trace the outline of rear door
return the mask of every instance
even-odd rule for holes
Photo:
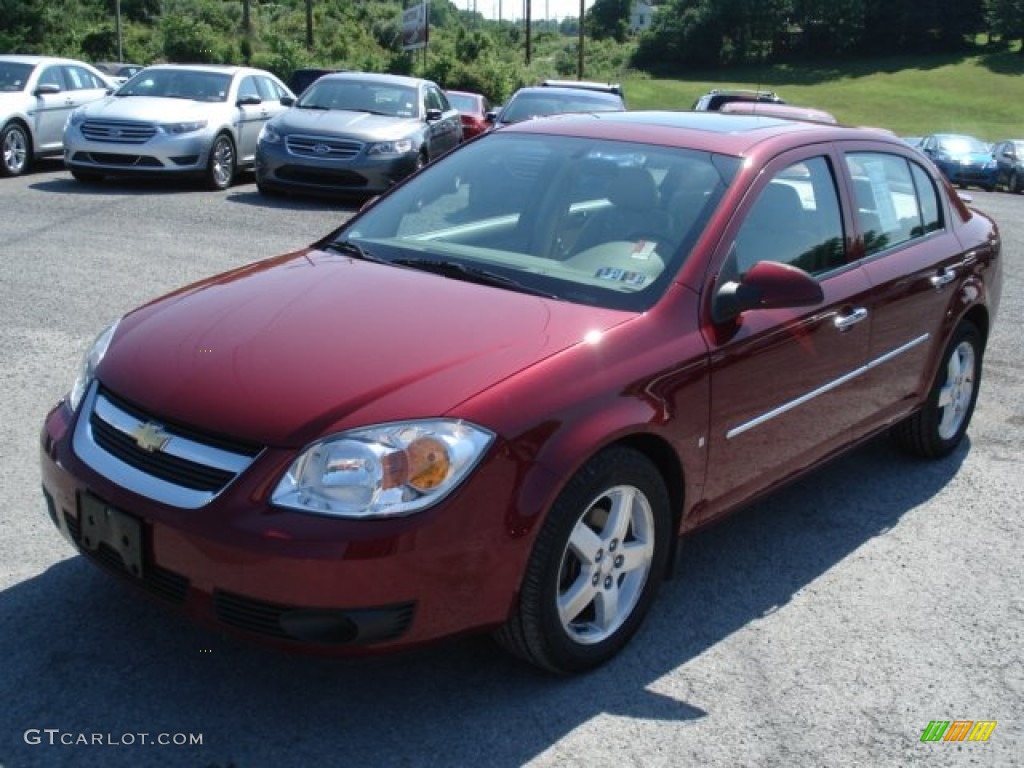
[[[710,326],[708,342],[711,354],[711,421],[705,505],[698,522],[781,482],[847,442],[852,426],[869,416],[872,405],[857,379],[871,348],[867,310],[871,286],[864,272],[849,259],[836,158],[829,147],[788,153],[769,165],[738,211],[720,244],[718,284],[737,278],[759,261],[776,261],[800,267],[818,279],[825,297],[819,306],[794,309],[746,311],[736,322]]]
[[[949,208],[936,179],[920,161],[887,148],[873,149],[865,146],[848,148],[843,157],[855,206],[856,249],[861,252],[863,269],[874,290],[868,306],[871,318],[870,369],[864,377],[864,389],[873,402],[873,423],[865,424],[864,429],[880,425],[906,414],[923,396],[932,381],[931,361],[938,359],[950,331],[949,322],[955,315],[960,289],[980,255],[964,251],[954,231]]]

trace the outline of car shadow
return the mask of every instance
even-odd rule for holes
[[[258,192],[254,186],[246,189],[239,189],[228,196],[228,201],[233,203],[265,208],[322,211],[343,211],[353,213],[358,212],[364,201],[342,198],[335,198],[324,196],[294,196],[290,195],[270,196]]]
[[[252,174],[242,174],[231,189],[224,193],[211,191],[205,188],[201,180],[196,177],[182,176],[111,176],[95,182],[81,182],[74,179],[68,170],[63,176],[28,185],[33,189],[49,192],[73,195],[124,197],[146,195],[178,194],[183,193],[228,194],[233,190],[255,182]]]
[[[242,643],[187,623],[74,556],[0,594],[6,629],[0,636],[0,688],[24,693],[7,697],[5,707],[14,745],[0,759],[2,765],[140,765],[139,749],[33,745],[23,743],[26,729],[58,728],[67,733],[200,733],[203,744],[160,749],[160,764],[216,767],[262,765],[485,765],[508,768],[529,762],[585,722],[602,715],[680,723],[715,716],[715,712],[655,691],[653,685],[758,618],[769,615],[869,540],[887,534],[904,515],[940,491],[955,474],[970,450],[967,442],[949,459],[925,463],[901,455],[887,440],[876,440],[687,541],[677,576],[665,584],[646,626],[621,654],[601,669],[575,678],[553,678],[503,654],[486,638],[466,637],[401,655],[343,659],[287,656]]]

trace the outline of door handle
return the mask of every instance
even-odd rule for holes
[[[848,330],[868,317],[868,310],[864,308],[855,308],[848,314],[840,316],[836,316],[834,320],[834,324],[837,330],[844,332]]]
[[[932,285],[937,291],[942,289],[946,285],[952,282],[956,277],[955,269],[947,268],[943,268],[939,273],[931,277],[930,281]]]

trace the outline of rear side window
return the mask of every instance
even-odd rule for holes
[[[854,198],[859,226],[864,243],[865,255],[871,255],[921,237],[942,227],[941,212],[934,183],[929,175],[916,164],[899,155],[863,152],[847,154],[847,163],[853,182]]]

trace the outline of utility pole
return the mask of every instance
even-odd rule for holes
[[[123,62],[122,31],[120,5],[120,0],[115,0],[116,32],[118,51],[118,61]]]
[[[531,56],[532,52],[531,43],[531,28],[532,24],[531,17],[531,0],[524,0],[525,10],[526,37],[525,40],[526,45],[525,60],[526,65],[529,66],[531,62]]]
[[[584,24],[585,0],[580,0],[579,8],[578,31],[578,56],[577,79],[583,81],[584,73]]]
[[[243,10],[242,21],[243,31],[246,36],[251,35],[251,23],[250,4],[251,0],[243,0]]]
[[[311,51],[313,47],[313,0],[306,0],[305,6],[306,12],[306,48]]]

